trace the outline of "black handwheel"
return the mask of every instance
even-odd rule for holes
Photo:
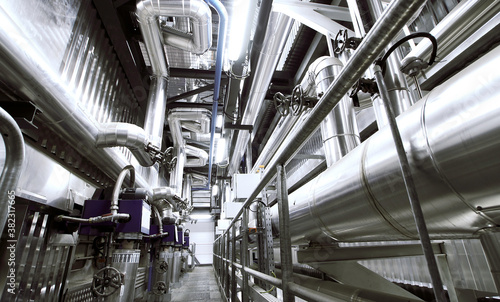
[[[347,30],[339,30],[339,31],[336,36],[334,42],[334,53],[338,54],[342,53],[345,49],[347,43],[348,35]]]
[[[291,109],[294,116],[298,116],[301,112],[303,108],[304,104],[303,90],[301,86],[299,85],[298,85],[293,89],[290,104]]]
[[[155,285],[153,291],[154,295],[159,296],[167,293],[167,288],[166,283],[162,281],[157,281]]]
[[[122,283],[122,276],[121,272],[117,269],[112,267],[105,267],[100,270],[94,275],[92,283],[92,292],[97,296],[103,297],[107,297],[113,294],[117,289],[121,287]]]
[[[165,261],[160,261],[156,264],[155,269],[157,273],[166,273],[168,270],[168,263]]]
[[[279,92],[275,94],[273,98],[275,107],[278,112],[281,116],[287,116],[289,113],[289,100],[280,92]]]

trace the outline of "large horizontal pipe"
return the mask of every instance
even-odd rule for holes
[[[443,84],[436,88],[397,119],[431,238],[436,239],[467,238],[475,237],[478,230],[499,224],[479,209],[499,206],[500,152],[500,102],[500,73],[494,66],[500,66],[500,47],[497,47]],[[326,236],[341,241],[395,240],[418,239],[412,213],[401,174],[395,148],[388,127],[381,130],[333,166],[289,196],[291,204],[296,204],[290,210],[290,229],[293,241],[322,241]]]
[[[322,97],[300,129],[295,129],[293,133],[289,136],[293,145],[286,145],[279,149],[275,156],[267,167],[259,183],[250,195],[245,202],[244,207],[248,207],[269,182],[275,177],[278,164],[286,164],[307,140],[316,130],[320,124],[329,113],[339,102],[352,86],[364,73],[371,64],[399,31],[411,17],[425,2],[420,0],[406,1],[393,1],[384,13],[382,18],[376,23],[372,29],[363,40],[354,54],[341,72]],[[243,212],[243,206],[230,224],[231,227]]]

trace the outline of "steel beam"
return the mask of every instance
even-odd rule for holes
[[[297,258],[300,263],[320,262],[341,261],[351,261],[375,259],[399,257],[418,256],[424,255],[420,244],[403,244],[401,245],[368,246],[352,247],[343,247],[341,248],[325,246],[311,248],[297,251]],[[432,247],[434,254],[444,254],[442,244],[433,243]]]

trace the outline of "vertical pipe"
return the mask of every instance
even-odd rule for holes
[[[211,129],[210,139],[209,160],[209,170],[207,190],[211,187],[212,164],[213,160],[214,140],[218,109],[218,105],[220,85],[222,68],[223,60],[223,54],[225,47],[225,43],[227,28],[227,18],[228,20],[227,12],[225,8],[220,1],[216,0],[205,0],[208,4],[215,8],[219,15],[219,26],[217,47],[216,62],[215,70],[214,89],[213,102],[212,106]]]
[[[430,239],[421,206],[415,186],[407,156],[405,151],[392,107],[389,101],[389,95],[384,80],[380,66],[374,65],[375,76],[384,106],[394,142],[395,143],[401,170],[414,218],[424,254],[431,277],[434,293],[437,301],[443,302],[447,301],[442,282],[434,255]]]
[[[15,121],[4,109],[0,107],[0,131],[5,147],[5,161],[0,180],[0,190],[1,202],[5,203],[0,208],[0,235],[2,234],[10,212],[10,205],[13,205],[16,187],[20,176],[22,165],[24,160],[25,150],[24,140],[20,129]]]
[[[186,158],[185,150],[184,146],[176,146],[175,151],[175,155],[177,159],[176,164],[172,172],[171,173],[169,183],[169,187],[173,189],[175,194],[179,195],[177,196],[182,196],[182,185],[183,175]]]
[[[164,130],[165,114],[167,100],[166,99],[166,93],[168,86],[168,82],[167,78],[160,76],[152,76],[151,83],[146,112],[144,125],[144,129],[151,143],[161,149],[162,142],[163,130]]]
[[[327,167],[329,167],[339,160],[354,148],[360,144],[360,138],[355,116],[354,108],[351,100],[346,94],[342,99],[327,116],[321,124],[321,131],[325,152]],[[313,73],[317,94],[322,95],[328,88],[338,75],[342,69],[343,65],[340,60],[334,57],[321,57],[313,63],[310,72]]]
[[[277,194],[279,213],[280,235],[280,251],[282,270],[282,280],[283,300],[284,302],[295,301],[294,297],[289,290],[289,283],[293,282],[293,270],[292,257],[291,242],[289,228],[289,214],[288,195],[286,181],[286,171],[282,165],[277,165]]]

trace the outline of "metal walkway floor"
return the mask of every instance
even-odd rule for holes
[[[186,274],[182,280],[182,287],[172,290],[172,302],[186,302],[197,301],[218,302],[222,302],[223,300],[219,291],[213,268],[212,266],[197,266],[193,271]]]

